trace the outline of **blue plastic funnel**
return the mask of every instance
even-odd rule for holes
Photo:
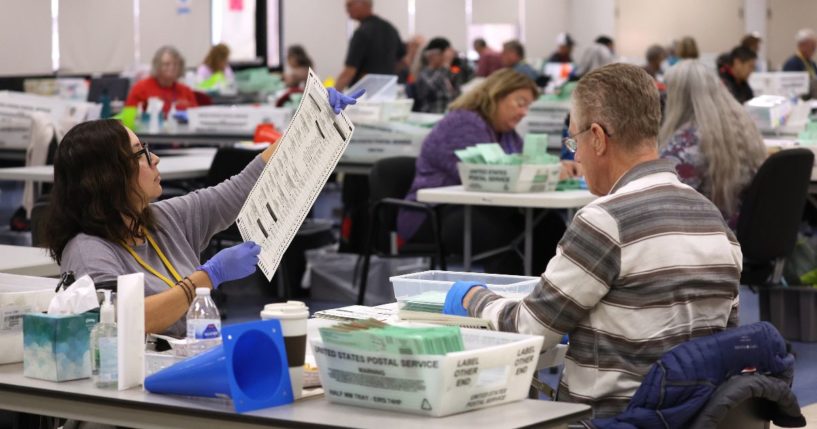
[[[145,389],[154,393],[214,397],[230,396],[237,412],[245,412],[294,402],[284,343],[279,320],[265,320],[228,326],[222,329],[223,344],[200,354],[181,361],[150,376],[145,379]]]

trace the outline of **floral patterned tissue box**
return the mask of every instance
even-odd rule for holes
[[[87,312],[76,315],[51,315],[40,313],[31,313],[23,316],[23,340],[24,344],[23,357],[24,376],[53,381],[64,381],[91,377],[90,352],[90,331],[98,321],[99,316],[98,312]]]

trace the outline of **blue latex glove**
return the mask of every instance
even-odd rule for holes
[[[346,106],[356,104],[358,98],[365,93],[365,89],[361,89],[348,96],[331,87],[327,89],[328,91],[328,98],[330,105],[333,109],[335,114],[339,114]]]
[[[248,241],[219,251],[219,252],[197,269],[204,271],[208,274],[214,289],[224,282],[244,278],[254,273],[261,247],[254,242]]]
[[[473,281],[459,281],[454,283],[448,292],[445,301],[443,311],[444,314],[461,316],[468,316],[468,311],[462,304],[465,296],[473,287],[486,287],[486,285],[482,283]]]

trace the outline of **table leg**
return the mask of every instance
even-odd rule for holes
[[[524,274],[528,276],[532,275],[532,252],[533,230],[533,208],[525,208],[525,225],[524,248]]]
[[[464,205],[464,235],[463,260],[464,270],[467,272],[471,270],[472,247],[472,207],[469,205]]]

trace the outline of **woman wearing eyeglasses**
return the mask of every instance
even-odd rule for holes
[[[145,332],[184,336],[186,332],[184,317],[198,287],[216,288],[224,282],[244,278],[254,272],[260,248],[256,243],[246,242],[223,250],[201,265],[199,257],[214,234],[225,229],[235,220],[248,194],[277,146],[270,146],[251,162],[242,172],[218,185],[175,198],[155,202],[162,192],[159,166],[162,162],[135,134],[115,120],[100,120],[78,124],[66,134],[58,147],[54,162],[54,185],[45,227],[47,246],[63,272],[72,271],[78,276],[88,274],[96,283],[114,281],[119,275],[137,272],[145,272]],[[336,112],[356,100],[330,90],[330,103]]]
[[[530,78],[511,69],[502,69],[492,74],[471,91],[460,96],[449,107],[449,111],[425,139],[416,163],[416,173],[406,200],[416,201],[417,192],[421,189],[457,185],[461,184],[457,168],[458,159],[454,152],[480,143],[497,142],[507,154],[522,152],[523,142],[515,128],[528,112],[528,108],[538,96],[538,88]],[[472,249],[475,254],[505,246],[521,233],[524,222],[519,211],[514,209],[491,207],[479,207],[472,210],[472,223],[474,231]],[[536,245],[533,268],[544,268],[544,264],[555,251],[555,244],[564,232],[564,223],[556,216],[547,216],[534,231]],[[398,234],[403,241],[429,243],[432,236],[431,226],[423,212],[401,209],[398,218]],[[463,210],[459,207],[448,207],[441,214],[441,229],[443,242],[448,249],[461,249],[463,238]],[[486,261],[486,270],[497,273],[521,273],[521,259],[511,252],[507,252]]]

